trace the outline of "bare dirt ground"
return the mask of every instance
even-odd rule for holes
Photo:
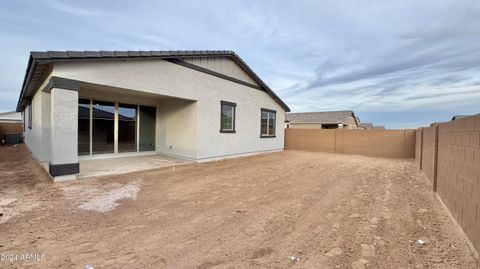
[[[31,157],[23,145],[16,147],[0,147],[0,227],[0,254],[17,254],[17,260],[24,254],[38,254],[40,261],[0,261],[0,268],[82,268],[89,263],[95,268],[211,268],[476,268],[477,261],[468,244],[429,189],[429,183],[415,169],[413,161],[290,151],[202,164],[194,164],[139,173],[89,179],[65,183],[49,183],[47,175]]]

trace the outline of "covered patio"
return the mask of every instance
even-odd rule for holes
[[[80,173],[76,175],[76,179],[110,175],[111,175],[150,170],[161,168],[170,167],[174,168],[176,166],[192,163],[194,161],[153,153],[152,154],[144,155],[120,156],[105,158],[106,157],[91,158],[85,159],[79,158],[80,168]]]

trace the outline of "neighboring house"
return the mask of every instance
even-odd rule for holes
[[[473,115],[454,115],[451,120],[452,121],[459,119],[469,117]]]
[[[0,113],[0,123],[20,123],[22,122],[21,113],[19,112],[13,111],[9,111],[11,112],[4,112]]]
[[[48,165],[48,170],[53,177],[79,173],[79,158],[92,158],[98,155],[115,157],[130,154],[158,153],[198,161],[212,160],[221,158],[282,150],[284,146],[283,124],[288,107],[247,65],[238,55],[231,51],[129,51],[69,52],[32,52],[16,111],[23,112],[26,123],[24,135],[26,143],[35,158]]]
[[[373,126],[373,129],[378,130],[384,130],[387,129],[383,126]]]
[[[371,123],[359,123],[358,128],[361,129],[365,130],[369,130],[373,129],[373,124]]]
[[[21,134],[22,132],[22,122],[21,113],[13,111],[14,112],[6,112],[0,113],[0,140],[4,139],[4,134],[7,133],[16,133]]]
[[[319,129],[335,129],[340,128],[353,129],[357,129],[359,122],[358,118],[353,111],[349,110],[345,111],[338,111],[316,112],[291,113],[287,113],[285,122],[286,124],[286,128]]]

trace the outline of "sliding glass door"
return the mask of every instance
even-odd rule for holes
[[[137,106],[135,105],[119,104],[118,111],[118,152],[137,152],[137,142],[136,138],[137,130],[136,128],[137,124]]]
[[[155,134],[156,112],[156,107],[146,106],[140,106],[140,131],[139,129],[140,136],[139,151],[151,151],[155,150]]]
[[[86,99],[80,99],[78,109],[78,155],[90,155],[90,100]]]
[[[147,151],[155,151],[156,107],[100,101],[87,99],[79,99],[78,114],[78,155],[89,155]]]
[[[92,154],[97,154],[114,153],[114,142],[115,114],[115,105],[113,102],[93,101],[92,104]]]

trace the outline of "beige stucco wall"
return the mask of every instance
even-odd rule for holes
[[[343,126],[344,124],[343,128],[348,129],[357,129],[357,124],[354,118],[350,117],[349,117],[344,121]]]
[[[88,62],[64,63],[55,63],[52,75],[87,82],[140,91],[147,93],[158,94],[198,101],[194,105],[184,107],[188,111],[197,110],[196,121],[195,131],[196,135],[196,153],[194,147],[187,154],[184,149],[185,157],[190,157],[193,153],[200,160],[225,156],[283,149],[283,134],[285,111],[266,92],[242,85],[161,60],[148,60]],[[220,100],[237,103],[236,112],[236,134],[220,133]],[[272,109],[277,111],[276,138],[260,138],[260,108]],[[187,143],[187,138],[183,137],[181,141]],[[186,122],[193,123],[192,119]],[[186,113],[179,117],[185,117]],[[170,120],[177,123],[180,121]]]
[[[185,100],[168,98],[159,101],[157,112],[157,121],[156,148],[157,152],[170,155],[183,157],[187,158],[196,159],[197,155],[197,142],[196,138],[197,132],[197,103],[195,102]]]
[[[50,161],[51,151],[50,122],[50,93],[46,93],[38,90],[33,97],[31,103],[33,111],[32,112],[32,128],[28,129],[28,112],[29,106],[26,107],[24,111],[25,115],[25,128],[23,134],[25,143],[36,159],[42,162],[46,162]]]

